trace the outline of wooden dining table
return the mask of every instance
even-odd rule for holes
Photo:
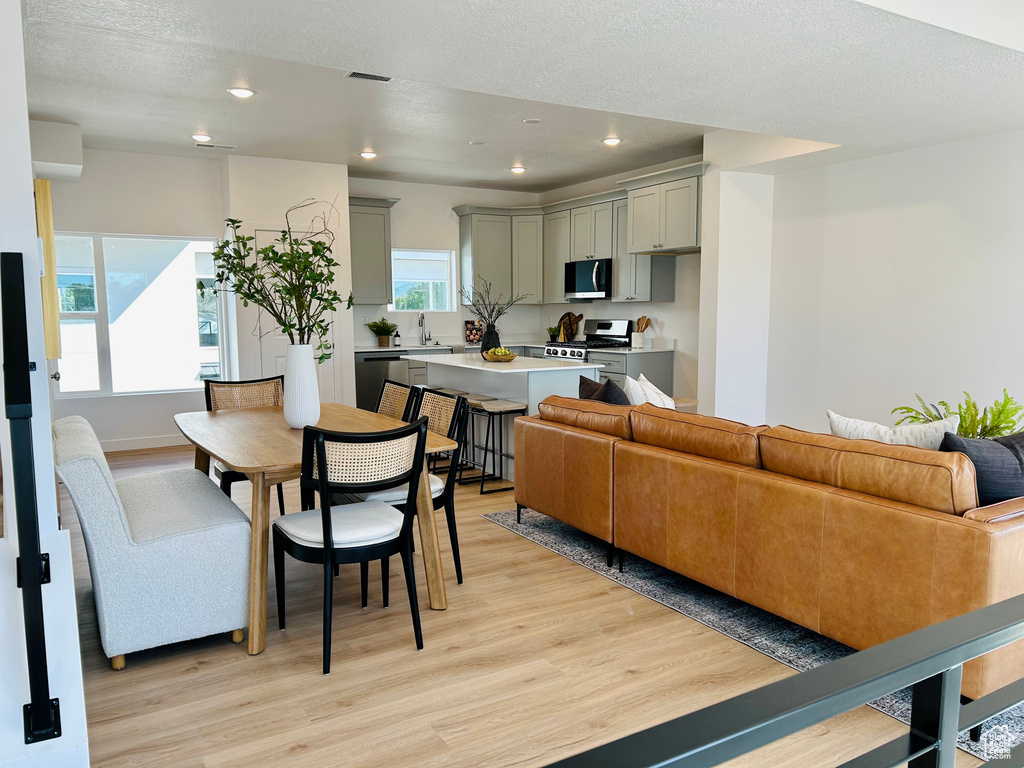
[[[273,485],[299,478],[303,430],[292,428],[285,422],[281,406],[237,410],[203,411],[177,414],[174,418],[179,430],[195,447],[195,467],[208,475],[211,456],[232,470],[244,473],[252,482],[252,499],[249,586],[248,653],[255,655],[264,650],[266,642],[267,585],[270,490]],[[447,601],[426,460],[419,482],[417,502],[420,545],[426,577],[430,609],[446,610]],[[379,432],[402,426],[404,422],[376,413],[337,403],[323,403],[317,427],[338,432]],[[426,455],[455,450],[456,443],[444,436],[427,431]]]

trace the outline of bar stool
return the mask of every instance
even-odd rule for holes
[[[480,495],[512,490],[512,486],[485,489],[485,481],[502,479],[503,459],[515,457],[504,451],[504,417],[511,415],[526,415],[528,406],[522,403],[491,398],[487,400],[479,401],[476,407],[471,406],[470,411],[472,415],[484,416],[487,420],[485,439],[482,446],[473,445],[474,459],[476,449],[482,447],[484,456],[480,465],[481,476],[472,480],[480,479]],[[491,473],[487,473],[487,460],[489,454],[491,458]]]

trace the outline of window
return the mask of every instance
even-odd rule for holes
[[[204,379],[221,377],[220,307],[219,294],[199,295],[198,284],[213,285],[212,241],[162,238],[63,234],[55,237],[60,305],[60,331],[62,346],[60,392],[110,394],[199,389]]]
[[[393,309],[399,311],[453,311],[455,306],[453,294],[454,286],[453,271],[454,251],[392,249]]]

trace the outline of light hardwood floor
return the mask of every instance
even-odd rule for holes
[[[425,649],[416,652],[399,561],[392,563],[391,608],[381,608],[379,570],[371,566],[370,607],[359,608],[358,567],[344,565],[335,590],[332,674],[321,675],[321,573],[316,567],[288,561],[288,630],[278,631],[273,575],[270,581],[267,649],[253,658],[225,635],[129,655],[124,671],[113,672],[100,647],[85,550],[73,508],[62,487],[62,517],[72,535],[91,753],[94,766],[217,768],[232,766],[459,767],[540,766],[793,674],[789,668],[479,517],[484,512],[515,508],[511,492],[480,497],[469,485],[456,498],[466,583],[456,585],[442,515],[438,517],[449,602],[446,613],[426,609],[425,584],[419,579]],[[733,762],[730,766],[833,766],[907,731],[904,725],[864,707]],[[110,455],[114,477],[193,465],[190,449],[166,449]],[[248,512],[250,493],[246,483],[235,487],[236,502]],[[298,509],[297,486],[286,485],[288,509]],[[981,763],[962,752],[957,763],[961,768]]]

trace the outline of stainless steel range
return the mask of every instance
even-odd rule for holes
[[[584,339],[579,341],[551,342],[545,345],[544,356],[582,362],[586,361],[588,350],[617,347],[630,347],[630,336],[632,328],[632,320],[608,320],[586,319],[584,323]]]

